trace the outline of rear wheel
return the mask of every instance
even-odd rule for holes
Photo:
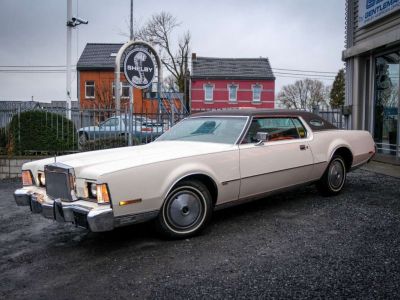
[[[164,235],[174,238],[186,238],[199,233],[206,225],[210,219],[212,214],[212,199],[210,193],[204,184],[196,180],[192,180],[179,183],[174,187],[165,200],[158,217],[158,227]]]
[[[326,171],[320,180],[317,185],[320,191],[324,195],[336,195],[340,193],[345,183],[346,179],[346,166],[343,158],[339,155],[334,155],[331,160]]]
[[[81,146],[85,144],[88,140],[88,136],[87,133],[83,132],[79,133],[79,145],[81,145]]]

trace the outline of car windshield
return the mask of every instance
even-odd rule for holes
[[[173,140],[186,141],[193,141],[217,143],[234,144],[239,137],[246,123],[247,119],[246,117],[192,117],[194,118],[189,118],[182,121],[177,124],[158,138],[157,141],[169,141]]]

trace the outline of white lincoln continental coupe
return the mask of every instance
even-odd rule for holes
[[[61,222],[71,222],[78,226],[87,228],[94,232],[109,231],[117,227],[154,219],[158,226],[167,236],[178,238],[191,236],[201,231],[210,220],[213,210],[253,199],[264,197],[269,194],[314,182],[323,194],[335,195],[343,189],[347,172],[369,161],[375,153],[375,145],[369,133],[365,131],[341,130],[317,116],[307,112],[284,110],[268,110],[239,109],[200,113],[189,117],[180,122],[153,142],[145,145],[104,150],[69,155],[26,163],[22,168],[23,188],[16,190],[14,195],[17,205],[29,206],[31,211]]]

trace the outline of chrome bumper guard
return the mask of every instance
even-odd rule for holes
[[[18,206],[30,206],[30,208],[33,213],[42,214],[44,217],[55,220],[59,222],[72,222],[77,226],[89,229],[93,232],[97,232],[110,231],[114,229],[114,216],[111,208],[97,209],[92,209],[80,206],[73,203],[64,203],[59,199],[55,199],[52,203],[40,201],[38,195],[23,189],[17,189],[14,193],[14,199]]]

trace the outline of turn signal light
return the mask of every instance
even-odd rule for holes
[[[22,173],[22,180],[23,186],[28,186],[33,185],[33,179],[32,174],[30,170],[23,170]]]
[[[110,198],[109,196],[107,184],[98,184],[97,187],[97,202],[100,204],[105,204],[110,203]]]

